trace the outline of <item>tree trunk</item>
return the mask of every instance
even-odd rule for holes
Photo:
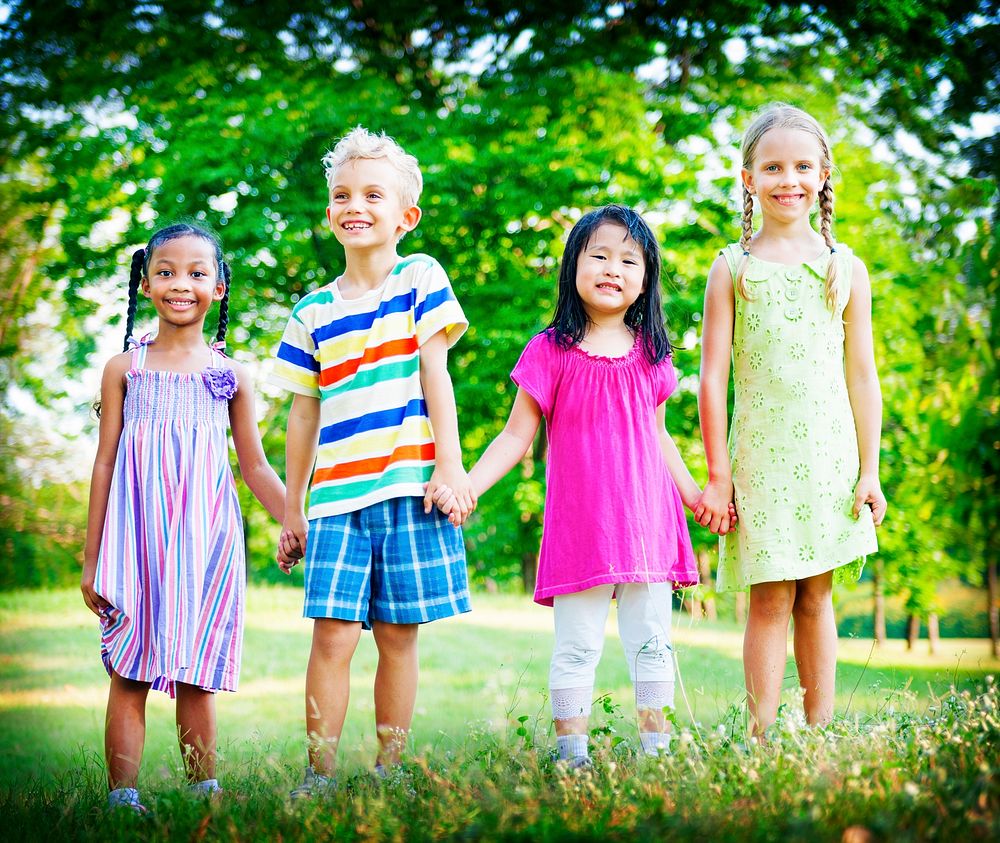
[[[736,593],[735,598],[735,606],[736,620],[738,625],[742,626],[746,624],[747,604],[747,592],[741,590]]]
[[[874,603],[873,636],[876,644],[883,644],[887,639],[883,574],[884,563],[880,560],[876,560],[873,570],[873,593]]]
[[[994,557],[987,565],[988,607],[989,628],[993,654],[995,658],[1000,658],[1000,593],[998,593],[998,571],[997,562]]]
[[[695,588],[691,588],[684,591],[687,596],[682,599],[681,604],[682,610],[688,612],[694,620],[700,620],[703,616],[703,602],[697,597]]]
[[[536,551],[522,553],[521,561],[521,572],[525,593],[530,594],[534,592],[536,581],[538,554]]]
[[[714,595],[714,585],[711,575],[711,553],[706,550],[698,551],[697,560],[700,579],[704,587],[711,590]],[[710,598],[702,602],[702,606],[705,617],[710,620],[717,620],[717,604],[715,599]]]
[[[929,651],[932,655],[936,653],[940,641],[939,628],[939,619],[937,613],[931,612],[928,617],[928,631]]]
[[[919,639],[921,623],[918,615],[912,613],[908,615],[907,624],[907,649],[912,650]]]

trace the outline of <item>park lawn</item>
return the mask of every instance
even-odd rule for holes
[[[0,596],[0,743],[5,761],[0,767],[0,788],[43,787],[81,774],[88,783],[101,782],[103,721],[108,682],[100,660],[98,626],[74,589],[52,592],[15,592]],[[421,676],[411,746],[415,756],[440,757],[478,738],[552,745],[546,686],[551,640],[551,611],[522,596],[478,594],[471,614],[428,625],[421,632]],[[265,765],[291,786],[303,767],[303,681],[309,650],[311,622],[301,617],[301,589],[263,586],[249,588],[243,670],[238,694],[218,694],[221,777]],[[869,640],[847,639],[841,641],[837,691],[837,713],[866,723],[890,714],[926,715],[953,686],[960,690],[980,688],[985,676],[1000,669],[985,640],[945,640],[934,657],[925,648],[906,653],[900,640],[875,648]],[[678,725],[699,735],[722,726],[738,731],[743,704],[740,630],[731,625],[692,621],[691,616],[675,611],[673,628],[680,678],[676,703]],[[351,705],[342,743],[341,770],[358,774],[371,764],[375,748],[371,688],[376,652],[370,635],[365,634],[353,664]],[[598,673],[594,724],[606,733],[632,739],[630,683],[610,613],[607,647]],[[171,701],[163,694],[151,693],[142,786],[172,788],[180,779]],[[789,712],[797,709],[794,662],[789,659],[785,684]]]

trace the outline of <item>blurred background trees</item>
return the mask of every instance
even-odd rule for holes
[[[0,587],[75,582],[85,513],[88,451],[95,427],[78,385],[117,343],[129,254],[157,227],[187,216],[218,230],[235,271],[230,351],[240,358],[267,360],[294,301],[340,273],[343,254],[323,223],[326,194],[320,159],[337,137],[356,124],[387,131],[419,158],[425,175],[422,222],[402,248],[432,253],[447,269],[472,325],[451,358],[468,464],[502,427],[513,393],[507,376],[524,344],[550,318],[564,234],[584,210],[611,200],[636,205],[655,226],[664,245],[666,301],[682,389],[668,407],[668,423],[697,477],[705,477],[695,406],[704,275],[719,248],[738,236],[734,192],[739,134],[758,106],[779,99],[805,107],[829,129],[837,165],[837,236],[864,257],[872,273],[877,351],[884,393],[883,482],[892,506],[872,568],[884,593],[901,595],[914,619],[940,612],[937,584],[957,577],[978,587],[991,583],[992,624],[996,625],[998,417],[997,325],[1000,21],[994,4],[969,0],[839,4],[635,0],[618,4],[518,2],[327,2],[20,0],[0,9],[0,425]],[[466,532],[471,574],[483,585],[505,587],[530,581],[540,533],[544,467],[543,443],[485,499]],[[276,577],[270,555],[275,529],[244,492],[253,577]],[[264,388],[264,446],[281,470],[285,398]],[[714,563],[711,537],[695,527],[695,544]],[[582,512],[600,491],[581,490]]]

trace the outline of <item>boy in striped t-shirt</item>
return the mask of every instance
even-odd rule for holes
[[[430,502],[437,488],[446,486],[457,502],[463,519],[477,504],[462,463],[454,395],[447,367],[447,352],[468,326],[442,266],[426,255],[398,256],[397,241],[419,223],[422,180],[417,161],[388,137],[356,127],[323,158],[329,189],[328,222],[345,251],[346,267],[340,278],[300,299],[292,311],[278,351],[272,381],[294,393],[286,436],[286,516],[277,558],[286,573],[294,564],[294,541],[305,551],[305,616],[315,619],[306,683],[306,721],[310,761],[303,784],[292,792],[293,799],[333,788],[337,749],[348,704],[351,660],[363,627],[372,629],[379,655],[374,687],[378,749],[376,773],[398,764],[411,722],[417,687],[417,624],[470,611],[463,534]],[[304,510],[310,474],[308,521]]]

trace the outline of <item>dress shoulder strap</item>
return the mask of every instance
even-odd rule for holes
[[[720,254],[725,258],[734,282],[737,276],[738,268],[743,256],[743,253],[739,243],[733,243],[720,250]]]
[[[131,366],[134,369],[143,369],[145,366],[146,358],[149,344],[153,341],[150,334],[147,334],[137,341],[130,339],[129,342],[133,346],[131,354],[132,355]]]

